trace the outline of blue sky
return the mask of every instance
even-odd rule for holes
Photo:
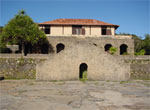
[[[135,34],[144,38],[144,35],[150,33],[150,27],[149,29],[150,23],[150,13],[149,15],[150,7],[150,1],[148,0],[0,0],[0,26],[3,26],[8,23],[9,20],[14,17],[14,15],[18,13],[18,10],[24,9],[29,16],[36,22],[38,23],[55,19],[62,18],[72,18],[91,19],[95,19],[106,22],[119,25],[121,26],[117,29],[116,33],[124,32],[126,33]]]

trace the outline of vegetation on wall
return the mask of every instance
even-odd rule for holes
[[[134,43],[135,55],[143,55],[143,52],[144,54],[145,55],[150,55],[150,35],[149,34],[145,34],[145,38],[143,40],[142,38],[138,36],[133,34],[123,33],[119,33],[119,35],[132,35],[133,40],[134,38]],[[144,52],[145,51],[145,54]]]
[[[25,51],[25,45],[30,44],[33,46],[39,44],[45,43],[47,40],[46,41],[46,36],[43,31],[39,30],[38,24],[34,23],[34,21],[26,14],[24,10],[22,10],[16,15],[15,16],[15,17],[9,21],[7,25],[5,26],[4,27],[1,34],[0,35],[0,47],[2,48],[7,45],[7,44],[11,45],[18,44],[16,45],[21,45],[23,51],[24,49]],[[2,49],[0,51],[4,51]]]
[[[118,48],[112,47],[110,47],[109,52],[112,56],[113,55],[116,53],[117,49]]]

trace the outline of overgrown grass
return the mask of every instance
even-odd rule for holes
[[[80,81],[85,82],[87,81],[87,71],[84,71],[82,75],[82,78],[80,78]]]

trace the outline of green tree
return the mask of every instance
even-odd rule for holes
[[[147,35],[146,33],[145,38],[143,41],[143,45],[144,43],[143,49],[145,49],[145,55],[150,55],[150,35],[148,33]]]
[[[15,16],[15,17],[9,21],[7,25],[5,26],[4,27],[1,35],[0,36],[1,47],[3,45],[9,44],[13,45],[14,44],[22,45],[22,49],[24,52],[25,48],[25,45],[29,43],[34,46],[35,45],[39,44],[37,43],[42,43],[46,42],[46,36],[43,31],[39,30],[38,24],[34,23],[34,21],[26,14],[24,10],[22,10],[16,15]]]

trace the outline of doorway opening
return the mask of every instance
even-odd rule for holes
[[[80,63],[79,72],[79,78],[82,79],[83,77],[83,73],[86,72],[87,72],[88,66],[86,63],[82,63],[81,65]]]

